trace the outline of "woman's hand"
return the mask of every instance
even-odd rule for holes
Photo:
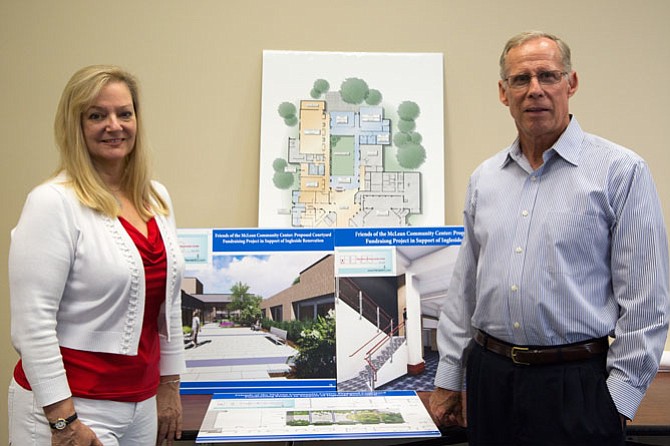
[[[56,430],[52,430],[52,437],[51,446],[104,446],[93,431],[87,426],[79,420],[76,420],[60,431]]]
[[[163,376],[159,385],[157,395],[157,404],[158,426],[156,446],[162,446],[166,440],[166,446],[172,446],[174,440],[181,440],[182,430],[182,408],[179,390],[179,376]]]
[[[51,446],[104,446],[95,433],[86,425],[78,419],[76,419],[61,430],[52,429],[51,442]],[[46,417],[50,422],[54,422],[59,418],[66,418],[75,413],[74,401],[71,397],[53,404],[48,405],[43,408]]]

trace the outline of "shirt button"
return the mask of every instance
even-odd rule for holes
[[[519,329],[520,327],[520,323],[518,322],[514,322],[513,326],[515,329]]]
[[[528,210],[523,210],[521,213],[521,214],[523,217],[527,217],[529,214]]]
[[[510,287],[511,291],[515,292],[518,291],[518,287],[517,285],[513,285]]]
[[[522,253],[523,251],[524,250],[520,247],[517,247],[515,250],[516,253]]]

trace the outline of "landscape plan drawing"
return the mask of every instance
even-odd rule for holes
[[[263,77],[259,198],[259,227],[389,227],[439,225],[444,223],[443,100],[442,54],[433,53],[350,53],[283,51],[263,51]]]

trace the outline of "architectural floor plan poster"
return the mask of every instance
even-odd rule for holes
[[[443,59],[440,53],[363,53],[263,51],[263,65],[259,195],[259,227],[303,227],[320,228],[343,227],[395,227],[440,225],[444,223],[443,100]]]
[[[365,393],[319,393],[291,395],[287,394],[215,395],[212,399],[195,443],[281,441],[365,439],[382,439],[422,437],[439,437],[440,433],[415,392],[405,391],[390,391]]]

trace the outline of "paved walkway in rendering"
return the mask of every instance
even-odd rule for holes
[[[288,372],[287,362],[290,356],[297,354],[297,350],[287,345],[277,345],[268,338],[269,333],[261,331],[254,331],[247,327],[223,328],[215,324],[205,324],[200,332],[198,340],[199,346],[185,350],[187,370],[182,376],[182,381],[224,381],[257,380],[272,379],[273,374]]]

